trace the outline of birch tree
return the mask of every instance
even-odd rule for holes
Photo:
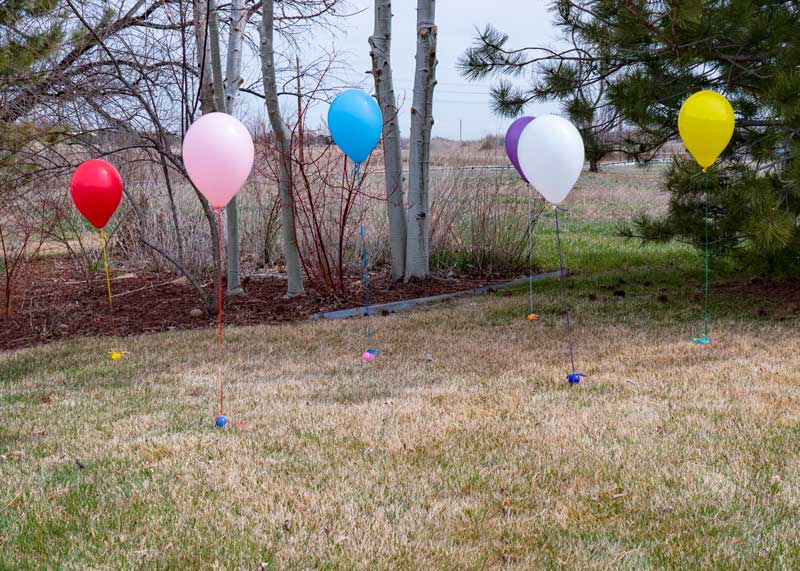
[[[231,17],[228,41],[228,49],[226,61],[226,77],[224,85],[224,100],[226,112],[231,114],[235,112],[237,99],[242,82],[241,74],[242,54],[243,44],[249,12],[244,9],[244,0],[231,0]]]
[[[207,0],[194,0],[193,8],[197,66],[199,71],[198,86],[198,97],[202,114],[212,113],[215,109],[213,83],[213,75],[211,61],[208,29],[209,31],[208,20],[210,7]],[[195,188],[195,193],[202,205],[209,227],[213,244],[215,238],[219,232],[217,220],[212,211],[210,205],[203,195]],[[218,282],[218,274],[221,270],[221,259],[217,248],[211,247],[214,264],[214,281]],[[217,297],[222,296],[222,291],[217,291]]]
[[[208,44],[207,23],[209,9],[207,0],[193,0],[193,10],[197,65],[199,76],[198,94],[201,112],[204,114],[213,112],[215,107],[213,97],[213,76],[211,65],[210,49]]]
[[[208,0],[208,41],[210,48],[212,80],[214,97],[214,104],[217,111],[233,115],[240,85],[241,65],[241,53],[246,19],[243,0],[231,0],[231,17],[226,55],[226,76],[223,80],[217,0]],[[241,284],[241,261],[237,198],[234,196],[226,207],[227,237],[227,293],[236,295],[244,293]]]
[[[398,120],[398,112],[394,90],[391,60],[392,15],[391,0],[375,0],[374,35],[368,40],[371,47],[372,71],[377,99],[384,117],[383,136],[385,187],[390,234],[390,245],[392,276],[394,281],[402,280],[405,275],[405,268],[407,229],[405,206],[405,180],[402,159],[400,130]]]
[[[280,200],[281,204],[282,236],[287,273],[288,285],[286,297],[294,297],[304,294],[301,265],[295,232],[295,217],[291,183],[291,136],[289,128],[280,113],[275,65],[274,26],[274,0],[264,0],[262,10],[262,19],[260,31],[260,46],[264,94],[265,102],[270,122],[275,138],[279,156],[279,167],[278,172]]]
[[[435,75],[437,62],[437,29],[435,23],[435,0],[417,0],[417,30],[416,63],[411,119],[409,166],[409,192],[407,244],[405,270],[405,280],[416,279],[424,279],[429,277],[429,172],[431,132],[433,124],[432,106],[434,90],[436,83]]]

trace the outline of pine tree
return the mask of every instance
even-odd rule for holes
[[[752,268],[764,271],[800,273],[800,142],[797,138],[800,126],[800,44],[795,40],[800,24],[800,8],[797,3],[773,0],[556,0],[552,5],[559,25],[575,40],[574,48],[550,54],[539,48],[515,52],[502,45],[481,51],[482,40],[462,58],[465,71],[483,72],[481,66],[503,73],[516,70],[590,69],[584,78],[578,77],[572,88],[604,84],[604,102],[622,117],[626,126],[624,150],[645,163],[666,144],[677,140],[677,118],[682,103],[694,92],[705,89],[717,90],[732,101],[738,124],[732,142],[709,176],[696,176],[700,169],[687,157],[678,157],[671,165],[663,187],[671,193],[669,214],[662,218],[643,217],[622,231],[623,235],[651,240],[683,239],[699,245],[704,240],[704,205],[708,201],[712,237],[716,250],[736,254]],[[503,84],[496,91],[497,106],[558,94],[545,70],[544,80],[536,80],[533,90],[516,89]]]
[[[29,88],[40,81],[44,63],[62,47],[65,36],[63,14],[58,0],[5,0],[0,5],[0,186],[0,199],[8,186],[17,186],[30,170],[29,166],[20,162],[18,154],[30,142],[43,134],[35,123],[23,121],[17,112],[14,103],[26,98],[34,97]]]
[[[584,140],[587,158],[592,172],[598,172],[600,160],[619,148],[613,132],[619,123],[619,116],[615,108],[607,101],[604,67],[598,64],[591,58],[581,57],[588,46],[579,44],[576,36],[569,36],[574,44],[555,55],[550,50],[535,48],[516,50],[506,48],[509,39],[507,35],[489,25],[479,35],[474,46],[459,59],[458,65],[466,78],[474,80],[500,76],[500,83],[492,90],[493,110],[499,115],[513,118],[522,114],[526,105],[532,102],[559,101],[563,111],[578,128]],[[519,76],[532,68],[531,83],[527,89],[517,87],[505,79],[506,76]]]
[[[28,78],[36,72],[36,64],[47,58],[57,50],[64,36],[64,32],[60,18],[53,18],[60,2],[56,0],[5,0],[0,5],[0,85],[6,87],[7,82]]]

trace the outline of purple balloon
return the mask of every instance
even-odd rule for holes
[[[523,172],[519,162],[518,153],[518,146],[520,138],[525,128],[535,118],[530,116],[524,116],[515,120],[508,129],[505,139],[505,150],[510,160],[521,177],[527,183],[529,183]]]

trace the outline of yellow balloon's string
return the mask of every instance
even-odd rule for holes
[[[101,240],[105,268],[108,293],[109,303],[113,308],[113,303],[109,272],[108,260],[107,255],[105,236],[102,228],[99,232]]]

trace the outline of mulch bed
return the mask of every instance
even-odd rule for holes
[[[716,285],[716,294],[729,300],[746,300],[752,303],[757,303],[756,314],[760,317],[771,317],[782,321],[800,315],[800,281],[794,280],[776,280],[760,277],[738,278]]]
[[[13,298],[14,312],[10,320],[0,320],[0,350],[16,349],[79,336],[123,336],[154,332],[212,327],[217,317],[215,312],[209,313],[194,289],[187,283],[170,275],[148,272],[116,272],[112,277],[113,309],[109,307],[104,274],[96,271],[89,287],[68,258],[52,257],[36,261],[27,267]],[[285,300],[286,281],[275,275],[254,275],[242,279],[247,295],[225,297],[224,322],[229,325],[247,325],[284,322],[306,319],[313,313],[363,306],[363,290],[355,286],[348,300],[310,290],[304,296]],[[460,291],[507,281],[518,275],[481,276],[438,274],[426,281],[392,284],[387,272],[378,272],[370,276],[370,305]],[[352,276],[351,283],[357,284],[360,276]],[[192,317],[192,310],[199,310],[200,316]]]

